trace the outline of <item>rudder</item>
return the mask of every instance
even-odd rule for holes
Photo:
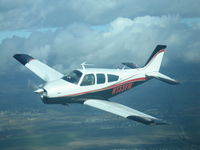
[[[165,50],[165,48],[168,46],[164,45],[157,45],[153,52],[147,61],[144,67],[146,69],[144,70],[153,71],[159,71],[162,61]]]

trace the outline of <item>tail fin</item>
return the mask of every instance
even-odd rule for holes
[[[147,61],[144,67],[146,70],[153,71],[159,71],[162,60],[165,50],[164,49],[168,46],[164,45],[157,45],[153,52]]]
[[[159,72],[163,57],[165,51],[164,49],[168,46],[164,45],[157,45],[155,49],[146,63],[144,67],[145,71],[145,74],[147,78],[155,78],[162,81],[167,83],[170,84],[178,84],[179,82],[163,74],[162,74]]]

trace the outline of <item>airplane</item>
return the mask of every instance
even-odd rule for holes
[[[165,121],[123,105],[109,100],[112,97],[122,93],[131,89],[145,82],[154,78],[160,80],[169,84],[178,84],[179,82],[159,72],[164,53],[167,46],[165,45],[157,45],[153,52],[143,67],[138,67],[134,64],[130,62],[121,63],[126,67],[119,69],[114,69],[92,68],[86,68],[84,64],[83,64],[81,69],[77,69],[66,75],[63,74],[50,67],[36,59],[26,54],[15,54],[13,57],[43,80],[46,82],[39,86],[34,92],[40,95],[41,99],[44,104],[59,104],[66,105],[74,103],[82,104],[96,108],[132,120],[148,125],[158,125],[167,124]]]

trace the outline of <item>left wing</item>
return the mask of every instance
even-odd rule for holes
[[[126,118],[143,123],[147,125],[153,125],[151,124],[157,125],[166,124],[166,123],[152,116],[148,115],[136,110],[131,108],[118,103],[113,102],[104,100],[94,99],[89,99],[85,101],[84,102],[83,104],[100,109],[117,115],[122,117]]]
[[[47,81],[45,82],[51,81],[62,78],[64,75],[61,73],[57,71],[45,64],[36,59],[35,59],[32,57],[26,54],[15,54],[13,57],[29,69],[39,77],[45,81]]]

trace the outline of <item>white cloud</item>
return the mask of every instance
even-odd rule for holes
[[[171,3],[167,0],[148,0],[150,1],[142,0],[125,0],[121,1],[117,0],[75,0],[61,0],[57,1],[41,0],[22,0],[18,1],[8,0],[0,0],[0,30],[19,29],[39,28],[52,27],[65,27],[70,24],[83,22],[89,24],[97,25],[102,24],[106,24],[118,17],[129,18],[134,18],[140,16],[144,16],[149,15],[154,16],[177,15],[183,18],[200,18],[200,13],[199,9],[200,1],[196,0],[175,0]]]
[[[54,31],[38,32],[33,32],[30,37],[26,38],[13,37],[13,38],[5,40],[0,45],[2,56],[7,56],[0,60],[1,68],[5,69],[8,64],[13,65],[10,61],[11,57],[14,53],[27,53],[53,66],[58,67],[59,70],[66,68],[65,72],[69,69],[79,67],[82,62],[86,61],[89,63],[97,64],[97,66],[118,66],[121,62],[130,61],[140,65],[141,66],[145,63],[151,53],[157,44],[164,44],[168,45],[167,54],[165,58],[165,62],[172,60],[177,60],[184,61],[188,63],[200,63],[200,58],[198,53],[200,45],[199,41],[200,37],[200,28],[195,28],[181,21],[181,18],[176,16],[162,16],[160,17],[148,16],[136,17],[135,19],[123,18],[117,18],[108,24],[106,24],[107,29],[104,32],[93,29],[90,25],[82,24],[71,24],[65,28]]]

